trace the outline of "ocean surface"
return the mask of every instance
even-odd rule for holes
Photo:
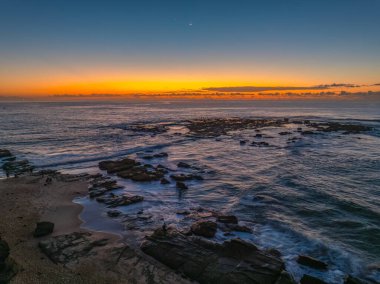
[[[169,157],[146,161],[154,165],[161,164],[175,170],[180,160],[195,166],[202,174],[204,181],[190,181],[188,191],[181,192],[176,189],[174,183],[162,186],[159,182],[137,183],[113,177],[126,187],[120,191],[145,196],[143,202],[121,208],[127,215],[136,216],[136,212],[142,212],[146,218],[131,218],[127,223],[107,217],[105,206],[86,197],[74,200],[85,207],[81,217],[84,222],[83,226],[93,229],[118,233],[137,245],[146,233],[165,223],[180,227],[189,225],[176,211],[200,207],[234,215],[253,230],[253,234],[236,232],[234,236],[226,236],[221,232],[217,233],[216,240],[221,241],[236,236],[253,242],[264,248],[274,247],[282,253],[288,269],[298,281],[304,272],[319,277],[330,283],[342,283],[344,275],[352,274],[371,281],[380,281],[380,103],[349,102],[189,101],[125,102],[63,102],[0,103],[0,148],[10,149],[19,159],[26,158],[39,169],[58,169],[66,173],[100,172],[97,166],[98,161],[129,156],[138,159],[147,153],[167,152]],[[287,143],[287,137],[277,134],[285,128],[268,127],[260,132],[273,137],[266,140],[274,147],[253,147],[249,145],[240,145],[239,141],[245,139],[254,141],[254,130],[235,131],[221,137],[200,139],[177,134],[186,132],[180,121],[203,117],[235,117],[308,119],[313,120],[347,122],[372,126],[373,130],[365,133],[346,135],[338,132],[306,136],[294,143]],[[295,262],[299,254],[309,255],[329,263],[329,271],[322,272],[300,266]],[[128,127],[137,123],[148,124],[164,123],[171,126],[170,131],[160,134],[131,132]],[[299,126],[289,124],[288,131]]]

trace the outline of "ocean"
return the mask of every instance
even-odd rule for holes
[[[169,156],[146,161],[153,165],[161,164],[176,171],[178,161],[189,163],[201,173],[204,180],[195,180],[188,182],[189,190],[179,191],[174,184],[163,185],[158,182],[136,183],[113,176],[124,188],[117,191],[144,196],[145,201],[121,208],[127,216],[135,216],[137,212],[143,212],[145,218],[124,220],[108,218],[105,206],[87,197],[73,200],[85,206],[80,218],[84,221],[82,226],[90,229],[117,233],[137,246],[144,236],[163,223],[183,228],[189,225],[177,211],[192,208],[205,208],[237,216],[242,223],[252,229],[254,233],[235,233],[228,235],[218,232],[214,240],[222,241],[232,237],[239,237],[253,242],[263,248],[275,248],[280,251],[286,263],[287,269],[298,281],[305,272],[331,283],[342,283],[344,275],[350,274],[372,281],[380,281],[380,103],[352,101],[196,101],[174,101],[68,102],[38,102],[0,103],[0,149],[9,149],[20,159],[27,159],[38,169],[56,169],[68,173],[99,173],[98,161],[128,157],[141,159],[148,153],[166,152]],[[185,120],[213,117],[224,118],[235,117],[266,118],[320,121],[359,124],[372,127],[372,131],[347,135],[337,132],[303,136],[290,144],[287,135],[277,135],[285,128],[267,127],[261,130],[263,138],[272,147],[254,147],[249,144],[241,145],[240,140],[255,141],[255,131],[247,128],[216,137],[196,137],[186,135]],[[327,262],[330,268],[326,271],[317,271],[299,266],[296,261],[299,254],[309,255]],[[130,126],[137,125],[167,125],[169,130],[163,133],[140,132],[132,131]],[[290,123],[285,130],[293,133],[300,126]]]

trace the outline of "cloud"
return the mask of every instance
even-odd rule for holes
[[[61,95],[52,95],[49,97],[60,98],[98,98],[119,97],[122,95],[116,94],[92,94],[88,95],[80,94],[63,94]]]
[[[326,89],[331,88],[339,87],[354,88],[361,87],[361,85],[352,84],[344,83],[335,83],[331,84],[319,85],[319,87],[326,88]]]
[[[290,90],[288,91],[295,90],[319,90],[326,89],[329,87],[322,86],[302,87],[289,86],[277,87],[266,87],[246,86],[240,86],[238,87],[214,87],[204,88],[201,90],[207,91],[228,92],[253,92],[274,91],[285,91]]]
[[[331,84],[325,84],[314,86],[307,86],[309,87],[301,86],[302,87],[296,86],[284,86],[270,87],[248,86],[226,87],[212,87],[204,88],[201,90],[205,91],[228,92],[253,92],[276,91],[283,91],[306,90],[325,90],[327,89],[339,87],[352,88],[360,87],[360,85],[344,83],[335,83]]]

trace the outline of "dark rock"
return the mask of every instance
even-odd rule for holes
[[[205,237],[210,238],[214,237],[215,234],[217,230],[217,225],[215,222],[209,221],[197,221],[191,225],[191,231],[196,235]]]
[[[253,141],[251,144],[252,146],[256,146],[260,147],[265,146],[269,146],[269,143],[263,141],[261,142],[257,142]]]
[[[146,155],[142,156],[142,159],[145,159],[149,160],[154,158],[154,156],[150,155]]]
[[[320,279],[313,276],[311,276],[306,274],[304,275],[303,276],[300,281],[300,284],[327,284],[327,283]]]
[[[344,283],[345,284],[365,284],[365,282],[361,280],[350,275],[349,275],[345,278]]]
[[[252,229],[248,228],[250,227],[234,224],[227,224],[227,227],[229,230],[239,232],[252,233]]]
[[[16,175],[20,175],[25,173],[29,173],[33,171],[34,167],[30,164],[28,160],[22,160],[20,161],[15,160],[11,161],[8,161],[3,164],[2,168],[7,175],[12,174]]]
[[[276,249],[272,248],[265,251],[269,252],[268,253],[272,255],[280,258],[281,256],[282,258],[282,255],[280,251]]]
[[[283,270],[280,275],[276,282],[274,283],[277,284],[295,284],[297,283],[291,276],[287,271]]]
[[[139,163],[132,159],[126,158],[125,159],[114,161],[103,161],[98,164],[99,168],[102,170],[106,170],[108,174],[109,173],[116,173],[125,170],[129,169],[138,165],[139,165]]]
[[[286,135],[290,135],[293,133],[285,131],[284,132],[280,132],[279,135],[283,136]]]
[[[180,181],[195,180],[203,180],[203,177],[199,175],[189,174],[181,174],[177,175],[170,175],[170,177],[176,181]]]
[[[111,194],[106,197],[98,197],[96,200],[99,202],[104,203],[110,207],[124,206],[132,204],[143,201],[144,198],[142,196],[134,195],[136,196],[118,195]]]
[[[18,267],[16,263],[9,257],[10,251],[10,249],[8,243],[0,238],[0,283],[3,284],[9,283],[11,279],[15,276],[18,271]]]
[[[230,215],[221,215],[217,217],[217,221],[223,223],[225,223],[238,224],[238,220],[236,216]]]
[[[102,195],[108,191],[108,190],[104,188],[100,188],[102,189],[91,190],[89,193],[90,198],[94,198],[99,196]]]
[[[297,261],[299,264],[307,266],[313,268],[323,270],[327,269],[328,265],[325,263],[321,261],[308,256],[300,255],[299,254]]]
[[[254,137],[258,138],[262,138],[263,136],[263,135],[258,133],[258,135],[257,133]]]
[[[179,189],[184,190],[188,189],[187,185],[184,183],[180,181],[177,181],[176,183],[176,187]]]
[[[155,154],[152,156],[155,158],[159,158],[168,157],[168,154],[166,152],[163,152]]]
[[[177,167],[185,168],[189,168],[192,166],[184,162],[179,162],[177,165]]]
[[[40,237],[48,235],[52,233],[54,229],[54,223],[48,222],[38,222],[35,230],[33,236],[36,237]]]
[[[111,210],[107,211],[107,214],[108,216],[114,218],[112,217],[117,217],[121,215],[122,212],[118,210]]]
[[[106,245],[108,240],[104,239],[91,240],[91,233],[83,233],[76,232],[66,235],[62,235],[50,238],[46,240],[39,242],[39,247],[43,253],[49,257],[54,263],[59,263],[66,264],[72,262],[77,262],[80,257],[82,257],[96,254],[96,248]]]
[[[245,145],[246,143],[246,141],[245,140],[241,140],[240,143],[240,145]]]
[[[142,251],[179,273],[183,274],[191,279],[200,283],[218,283],[222,284],[275,283],[280,277],[284,268],[284,264],[281,259],[268,254],[260,250],[254,245],[238,239],[230,240],[220,244],[193,236],[187,236],[177,231],[168,229],[167,231],[158,229],[142,243],[141,247]],[[287,282],[279,282],[284,284]]]
[[[12,155],[10,151],[5,149],[0,149],[0,158],[11,157]]]
[[[10,251],[10,249],[8,243],[0,238],[0,264],[6,262],[4,261],[8,258]]]
[[[170,181],[165,178],[162,178],[160,181],[161,184],[170,184]]]
[[[301,134],[304,135],[311,135],[315,134],[315,132],[307,130],[306,131],[302,131]]]
[[[183,215],[190,215],[191,213],[189,211],[185,210],[180,210],[182,211],[177,211],[176,214]]]

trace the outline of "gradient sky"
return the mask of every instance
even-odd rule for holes
[[[112,93],[119,94],[169,92],[184,92],[217,87],[256,86],[313,86],[323,84],[341,83],[372,85],[380,82],[380,0],[271,0],[207,1],[180,0],[128,1],[12,0],[0,0],[0,95],[39,95]]]

